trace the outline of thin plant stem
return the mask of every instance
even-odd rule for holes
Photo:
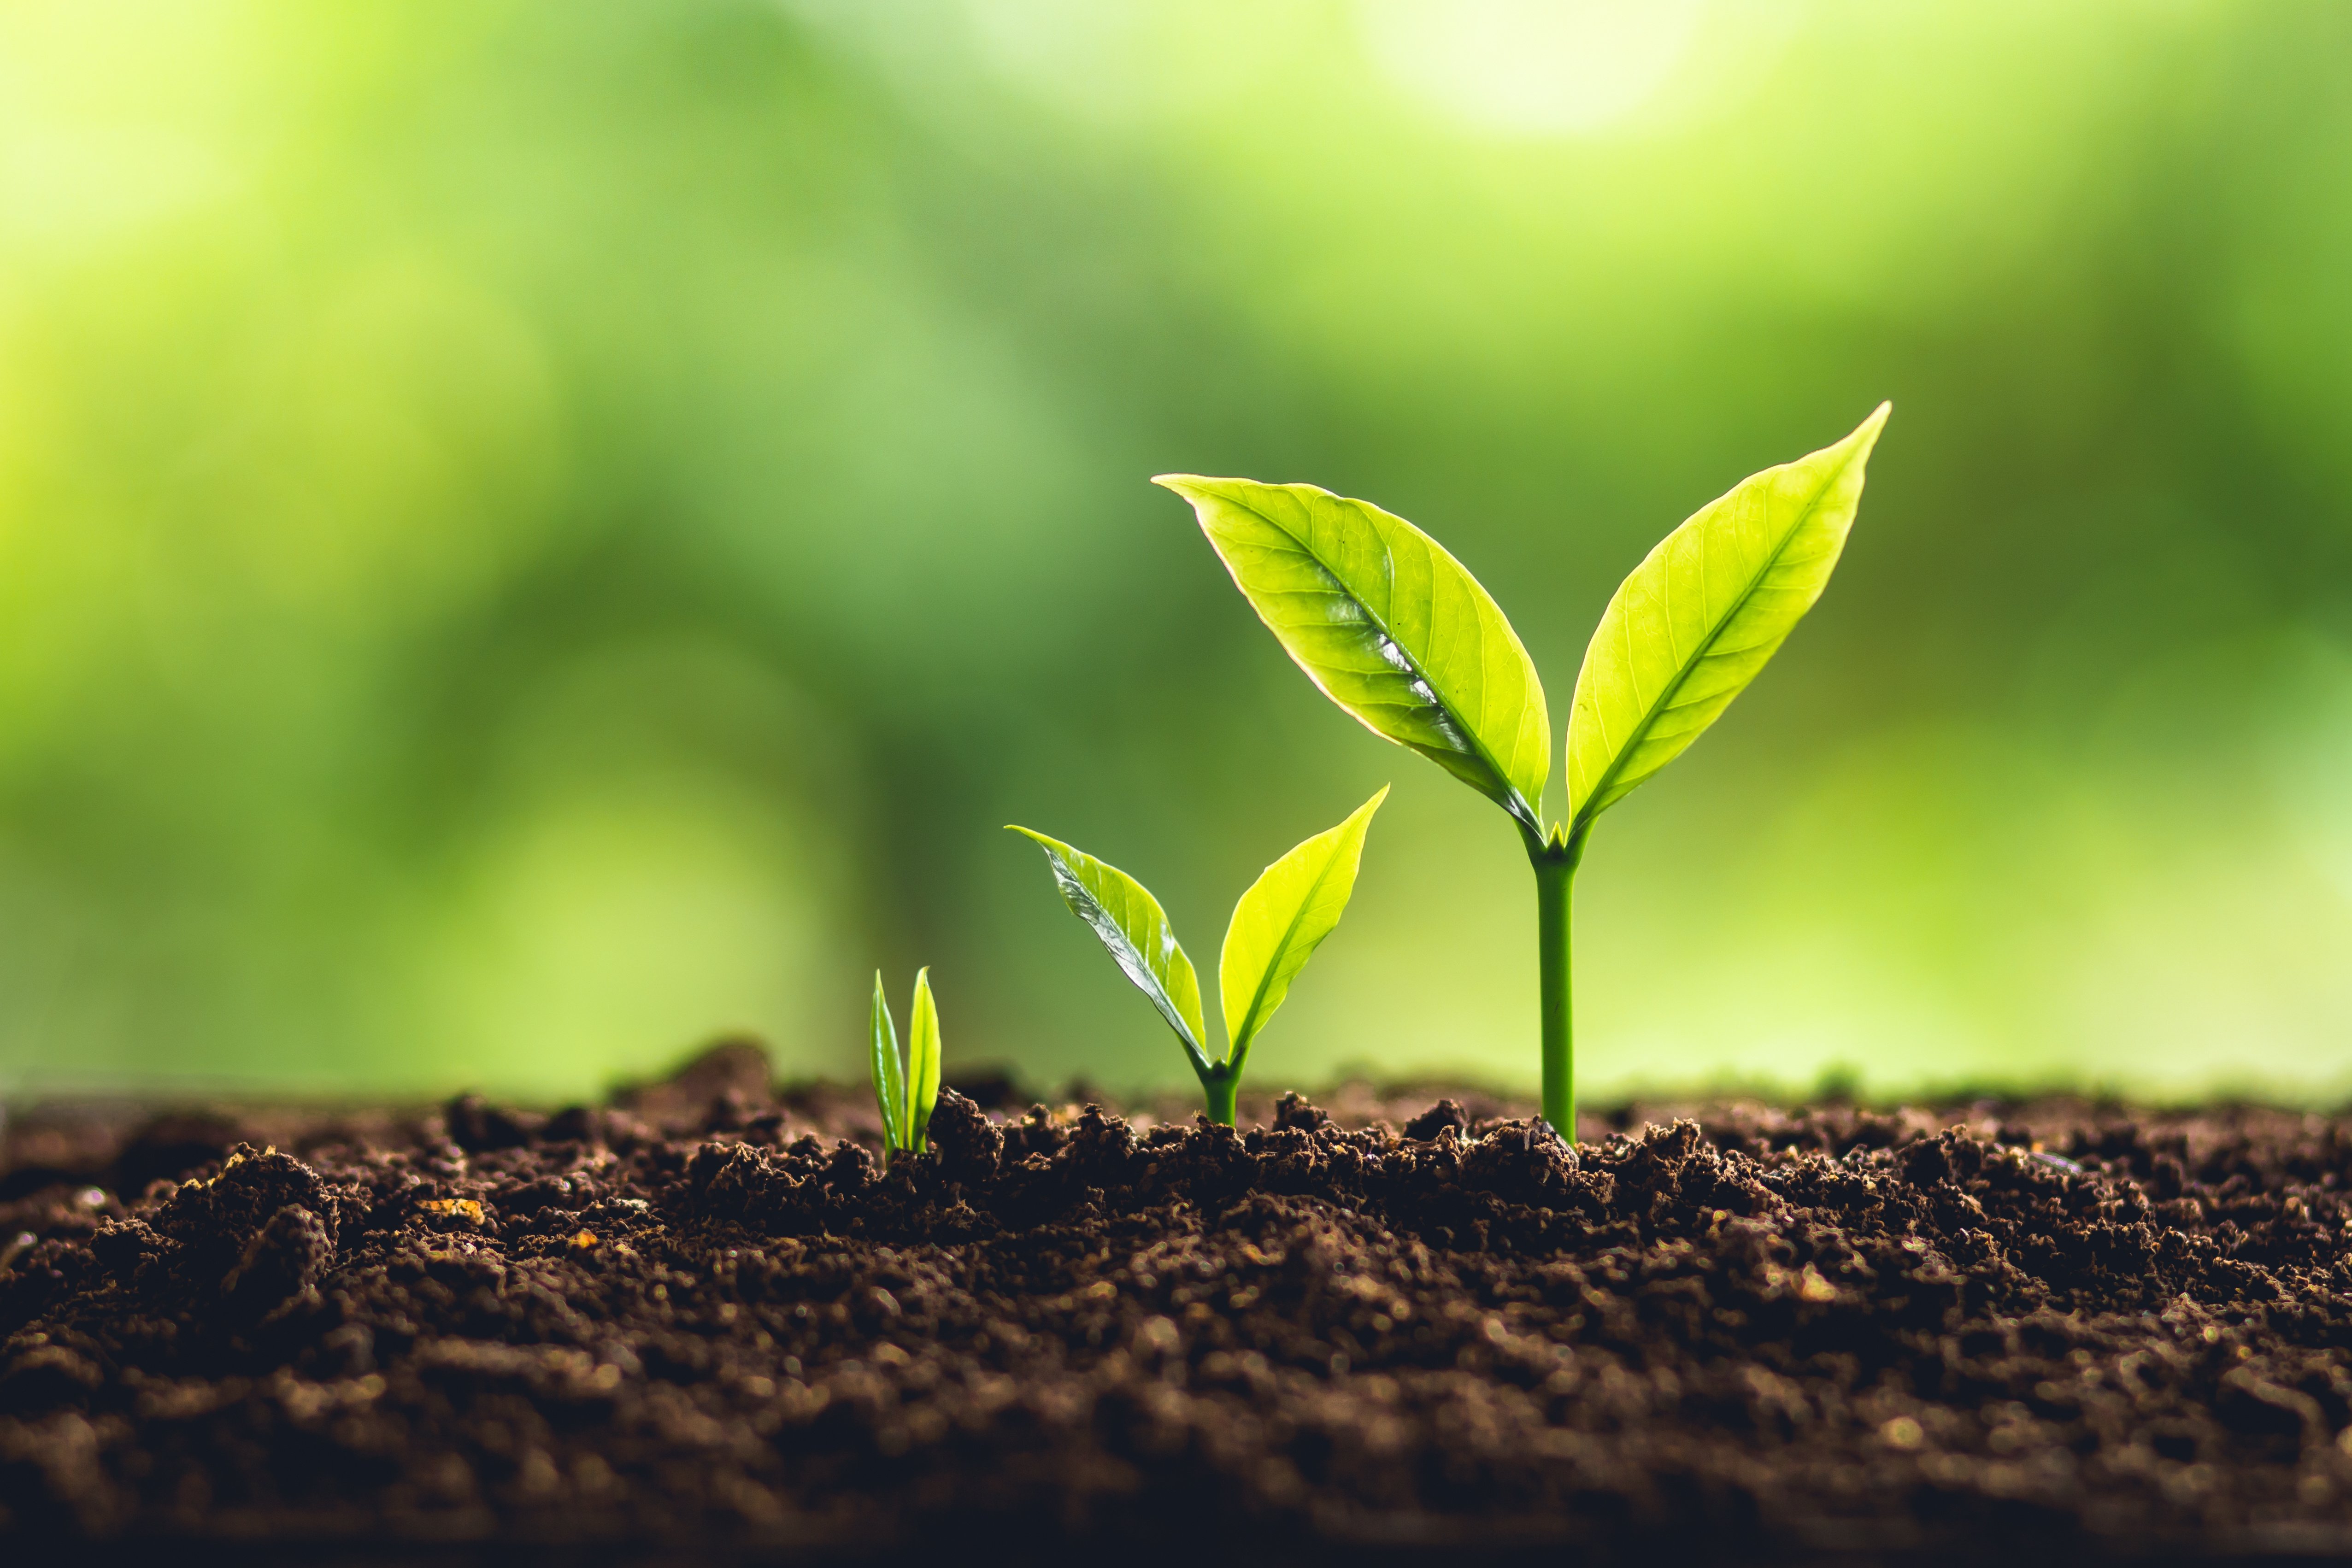
[[[1542,1116],[1571,1145],[1575,1140],[1571,928],[1572,887],[1582,848],[1581,838],[1570,842],[1553,841],[1529,850],[1537,883],[1538,911]]]
[[[1201,1075],[1208,1116],[1213,1124],[1234,1125],[1235,1119],[1235,1102],[1239,1079],[1238,1072]]]

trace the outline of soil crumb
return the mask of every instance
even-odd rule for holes
[[[880,1166],[870,1101],[838,1089],[772,1093],[763,1064],[735,1047],[609,1105],[542,1115],[463,1098],[425,1115],[58,1113],[19,1120],[0,1165],[0,1537],[100,1548],[299,1544],[306,1563],[405,1546],[642,1548],[711,1561],[976,1551],[1361,1562],[1387,1553],[1642,1560],[2330,1554],[2352,1551],[2352,1264],[2345,1237],[2352,1121],[2243,1108],[2151,1115],[2065,1102],[1880,1112],[1732,1103],[1588,1122],[1576,1149],[1506,1104],[1467,1093],[1259,1103],[1248,1131],[1076,1105],[1007,1115],[943,1095],[929,1155]]]

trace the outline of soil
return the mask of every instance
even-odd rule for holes
[[[806,1561],[903,1553],[1236,1561],[1621,1558],[1898,1560],[2327,1554],[2352,1551],[2352,1121],[2243,1108],[2151,1115],[2063,1102],[1885,1112],[1737,1103],[1587,1122],[1576,1149],[1496,1102],[1376,1097],[1244,1104],[1245,1131],[1083,1106],[1010,1112],[943,1094],[929,1155],[878,1166],[871,1103],[835,1089],[772,1096],[764,1058],[732,1047],[609,1106],[542,1116],[461,1099],[423,1116],[215,1113],[142,1121],[68,1107],[15,1126],[0,1170],[0,1537],[127,1560],[231,1545],[241,1562],[532,1554]]]

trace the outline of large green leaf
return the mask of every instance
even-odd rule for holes
[[[927,1126],[936,1104],[940,1084],[941,1060],[941,1038],[935,998],[928,979],[928,967],[919,970],[915,983],[909,1029],[906,1117],[908,1146],[919,1151],[927,1146]]]
[[[876,975],[871,1014],[872,1077],[884,1127],[886,1147],[894,1150],[908,1147],[901,1121],[906,1102],[905,1084],[895,1026],[887,1004],[882,977],[878,969]]]
[[[1268,867],[1242,896],[1234,912],[1220,957],[1220,992],[1230,1043],[1227,1060],[1238,1070],[1250,1043],[1284,1001],[1290,985],[1316,948],[1337,925],[1351,895],[1371,818],[1389,792],[1386,786],[1338,826],[1305,841]]]
[[[1210,1069],[1196,970],[1176,939],[1163,911],[1150,893],[1124,873],[1066,844],[1022,826],[1007,825],[1042,847],[1055,881],[1069,908],[1091,927],[1121,969],[1164,1017],[1202,1071]]]
[[[1375,733],[1421,753],[1501,805],[1531,831],[1538,831],[1551,747],[1544,695],[1531,661],[1496,602],[1452,556],[1412,525],[1377,507],[1307,485],[1269,485],[1241,479],[1166,474],[1153,481],[1185,497],[1243,593],[1292,657],[1325,694]]]
[[[1753,476],[1688,519],[1659,543],[1616,591],[1591,642],[1575,691],[1566,746],[1571,837],[1587,831],[1595,818],[1672,760],[1706,728],[1759,673],[1825,588],[1856,514],[1866,462],[1892,405],[1883,403],[1847,438],[1830,447]]]

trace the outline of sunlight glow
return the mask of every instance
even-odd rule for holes
[[[1704,0],[1364,0],[1360,11],[1366,45],[1374,60],[1399,86],[1471,127],[1512,135],[1589,134],[1619,124],[1652,102],[1690,55],[1708,7]]]

